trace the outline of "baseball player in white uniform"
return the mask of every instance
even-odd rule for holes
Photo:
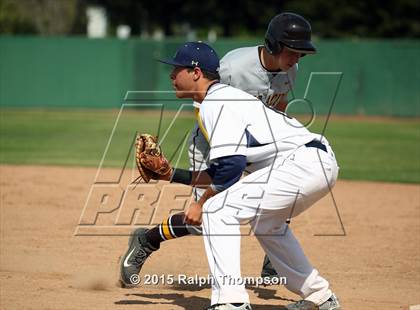
[[[210,146],[209,159],[210,166],[204,171],[190,175],[189,182],[198,184],[211,183],[198,201],[192,203],[185,212],[185,221],[192,225],[202,224],[205,246],[211,274],[214,278],[210,310],[251,309],[240,270],[240,224],[246,221],[250,224],[263,249],[269,257],[278,273],[287,278],[286,287],[303,298],[300,302],[288,305],[286,309],[341,309],[338,300],[330,289],[328,283],[309,262],[287,224],[290,218],[297,216],[326,194],[335,184],[339,172],[333,151],[324,137],[310,132],[296,120],[265,105],[253,96],[239,89],[220,83],[206,72],[213,72],[218,60],[216,53],[206,43],[190,43],[183,44],[173,59],[163,61],[174,66],[171,77],[178,98],[191,98],[201,106],[198,115],[199,127]],[[256,171],[240,179],[248,164],[255,164],[259,166]]]

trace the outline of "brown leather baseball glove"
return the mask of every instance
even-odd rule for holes
[[[147,134],[138,134],[136,138],[136,162],[141,178],[147,183],[152,179],[160,179],[169,180],[172,173],[172,169],[168,161],[163,154],[157,140],[157,137]]]

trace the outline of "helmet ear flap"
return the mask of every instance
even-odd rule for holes
[[[273,54],[280,54],[282,52],[283,48],[283,44],[280,42],[276,42],[276,44],[277,48],[275,53]]]
[[[278,42],[274,40],[270,40],[270,38],[265,38],[265,47],[268,52],[273,55],[280,54],[283,48],[283,44],[280,43],[282,42]]]

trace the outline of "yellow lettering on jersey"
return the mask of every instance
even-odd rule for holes
[[[266,102],[268,106],[274,106],[280,102],[286,97],[287,93],[276,93],[278,94],[273,94],[267,97],[267,98]]]

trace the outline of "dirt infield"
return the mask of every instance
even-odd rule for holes
[[[0,309],[142,309],[202,309],[209,304],[210,289],[208,285],[200,286],[177,281],[179,275],[207,277],[207,264],[201,237],[189,237],[164,243],[161,249],[148,260],[142,271],[143,279],[148,275],[163,275],[168,283],[168,275],[174,276],[175,283],[167,284],[160,278],[157,285],[151,284],[128,290],[115,286],[118,275],[118,258],[126,250],[127,236],[75,236],[82,212],[96,173],[94,168],[0,166],[1,197],[0,290]],[[337,207],[337,214],[331,196],[326,197],[305,214],[292,222],[292,227],[311,261],[330,282],[346,310],[359,309],[408,309],[409,305],[420,305],[420,186],[382,183],[339,181],[333,192]],[[254,286],[248,287],[255,310],[282,309],[284,305],[298,298],[281,286],[260,287]],[[259,276],[263,254],[254,236],[243,237],[242,250],[242,269],[245,276]],[[163,219],[164,212],[159,213]]]

